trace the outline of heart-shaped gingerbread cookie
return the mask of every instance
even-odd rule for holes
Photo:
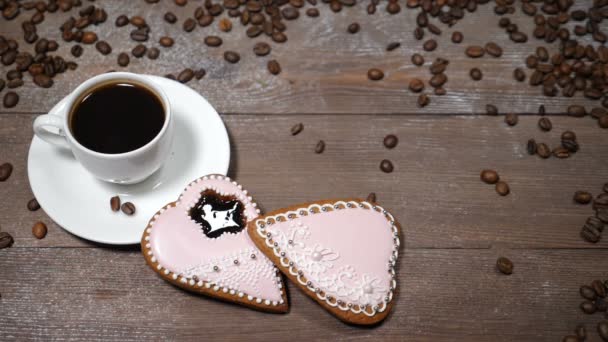
[[[393,305],[396,288],[395,267],[398,255],[400,227],[392,215],[378,205],[355,199],[344,199],[303,204],[276,211],[253,220],[248,225],[248,232],[255,243],[281,270],[285,274],[308,295],[337,317],[345,322],[357,324],[373,324],[385,319]]]
[[[168,204],[157,212],[150,221],[142,237],[142,251],[149,266],[166,280],[184,289],[269,312],[287,312],[288,306],[281,275],[271,261],[260,252],[249,237],[245,228],[248,222],[259,216],[259,210],[245,190],[235,182],[221,175],[209,175],[196,180],[188,185],[177,201]]]

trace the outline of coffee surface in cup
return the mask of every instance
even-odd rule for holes
[[[106,84],[91,90],[76,103],[70,115],[70,130],[77,141],[86,148],[100,153],[115,154],[124,153],[135,150],[145,145],[156,137],[163,127],[165,119],[164,108],[161,101],[157,95],[141,85],[125,82]]]

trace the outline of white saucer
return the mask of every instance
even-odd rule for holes
[[[96,179],[85,170],[74,158],[71,152],[50,145],[34,136],[28,155],[28,173],[31,188],[38,201],[47,214],[58,224],[71,233],[85,239],[106,244],[122,245],[139,243],[144,229],[152,215],[168,202],[175,201],[188,183],[201,176],[214,173],[225,175],[228,170],[230,158],[230,144],[227,132],[222,120],[213,107],[195,91],[177,82],[157,76],[147,76],[160,85],[168,96],[174,116],[175,136],[171,153],[163,167],[144,182],[132,185],[120,185],[107,183]],[[136,207],[136,215],[128,216],[121,212],[113,212],[110,208],[110,197],[119,195],[123,203],[127,201],[133,202]],[[65,105],[65,99],[57,104],[50,112],[56,112]]]

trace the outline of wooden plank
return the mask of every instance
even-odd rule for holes
[[[357,328],[340,323],[289,283],[291,311],[286,315],[267,314],[189,294],[166,283],[144,264],[143,258],[138,252],[116,251],[105,249],[77,249],[16,248],[0,251],[0,293],[0,323],[4,338],[23,340],[33,339],[108,340],[162,339],[283,340],[290,338],[313,340],[359,340],[369,338],[377,340],[456,341],[555,341],[572,331],[577,324],[584,323],[589,331],[589,341],[599,341],[594,329],[602,314],[585,315],[577,308],[581,300],[578,290],[580,285],[605,276],[608,265],[608,250],[444,250],[406,249],[402,251],[398,266],[399,291],[393,311],[384,323],[372,329]],[[496,257],[505,254],[515,262],[515,272],[510,276],[504,276],[494,270]]]
[[[513,81],[512,72],[515,67],[524,67],[524,60],[539,44],[548,46],[555,53],[558,44],[547,45],[532,38],[533,21],[519,11],[510,17],[531,38],[527,44],[513,44],[497,24],[499,17],[493,13],[493,5],[481,5],[476,13],[466,13],[465,19],[450,28],[439,25],[444,31],[438,39],[439,49],[429,53],[422,51],[422,42],[415,40],[412,34],[418,9],[404,9],[397,15],[388,15],[381,5],[374,17],[365,13],[366,1],[352,8],[345,8],[338,14],[332,13],[326,4],[319,4],[321,15],[317,18],[308,18],[302,8],[299,20],[288,22],[288,42],[281,45],[272,42],[263,35],[253,40],[245,36],[245,29],[237,20],[231,33],[220,32],[216,24],[185,33],[181,28],[183,22],[201,2],[192,2],[183,8],[172,5],[170,0],[151,6],[135,1],[109,0],[95,4],[105,8],[109,16],[107,22],[93,29],[99,37],[111,43],[114,52],[107,56],[100,55],[93,46],[86,46],[83,56],[77,60],[80,65],[77,71],[58,75],[52,89],[39,89],[28,80],[18,91],[23,101],[15,108],[0,112],[45,112],[87,78],[111,69],[118,69],[116,58],[120,52],[128,52],[137,44],[129,39],[130,27],[116,28],[113,21],[120,14],[144,16],[152,28],[151,39],[147,46],[158,46],[158,39],[165,34],[175,38],[174,48],[162,50],[161,57],[156,61],[132,58],[127,71],[160,75],[178,72],[187,67],[207,69],[207,76],[202,80],[188,83],[223,113],[262,113],[266,114],[307,113],[407,113],[412,114],[483,113],[487,103],[496,104],[502,111],[535,112],[540,104],[545,104],[550,111],[562,112],[573,102],[590,106],[599,102],[575,98],[547,98],[541,95],[541,89]],[[410,61],[412,53],[421,52],[429,64],[437,57],[449,58],[447,96],[432,96],[431,105],[421,110],[416,105],[417,96],[406,89],[412,78],[430,79],[428,69],[416,67]],[[73,43],[64,43],[57,28],[70,15],[78,15],[75,9],[68,13],[49,14],[39,28],[39,36],[57,39],[60,44],[59,54],[71,57],[69,51]],[[468,44],[484,44],[493,40],[504,48],[502,58],[486,57],[474,60],[466,57],[464,51]],[[0,34],[19,39],[23,47],[20,21],[30,17],[28,13],[15,21],[0,21]],[[268,57],[255,57],[251,50],[256,41],[269,41],[274,49]],[[367,79],[367,70],[373,67],[384,69],[386,76],[382,82],[372,82]],[[204,37],[212,34],[221,36],[225,43],[219,48],[208,48],[203,42]],[[221,56],[226,49],[241,53],[241,61],[235,65],[227,64]],[[279,76],[271,76],[266,69],[266,62],[273,58],[281,63],[283,71]],[[175,12],[180,19],[176,25],[167,25],[161,18],[167,9]],[[485,75],[483,81],[473,82],[468,75],[472,67],[480,67]],[[465,38],[463,44],[455,45],[449,41],[453,30],[463,31]],[[346,32],[347,25],[356,21],[361,24],[362,30],[355,36]],[[402,47],[390,53],[385,52],[386,45],[394,41],[402,42]],[[584,7],[587,2],[581,0],[576,6]],[[5,72],[7,67],[1,66],[0,71]],[[425,40],[432,36],[427,32]]]
[[[587,190],[597,195],[605,181],[608,152],[604,143],[606,134],[591,118],[551,117],[555,128],[547,134],[536,127],[538,116],[522,116],[517,126],[508,128],[501,117],[473,116],[441,116],[343,115],[224,115],[233,146],[230,175],[250,190],[263,209],[272,210],[289,205],[326,198],[365,196],[375,190],[381,204],[394,213],[403,226],[407,247],[480,248],[501,245],[517,248],[591,248],[608,246],[608,238],[595,245],[582,241],[578,233],[587,216],[592,215],[592,207],[573,204],[572,195],[577,190]],[[54,224],[49,224],[50,232],[44,240],[35,240],[31,234],[31,225],[36,220],[51,221],[41,212],[31,213],[26,210],[26,204],[31,196],[25,169],[34,115],[0,114],[0,161],[11,161],[16,167],[9,181],[0,184],[0,225],[17,239],[15,247],[38,246],[79,246],[88,245],[64,232]],[[530,137],[557,146],[561,132],[572,128],[577,134],[581,150],[569,159],[541,159],[525,153],[525,143]],[[511,195],[499,197],[491,186],[479,181],[479,172],[485,168],[493,168],[511,185]],[[394,133],[400,138],[399,145],[391,151],[383,147],[382,140],[387,133]],[[396,168],[392,174],[384,174],[379,169],[380,161],[385,158],[392,160]],[[290,135],[290,127],[297,122],[304,122],[305,129],[295,137]],[[327,148],[323,154],[314,154],[314,147],[319,139],[325,140]]]

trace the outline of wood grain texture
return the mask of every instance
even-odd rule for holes
[[[595,245],[583,242],[578,233],[586,218],[593,214],[591,207],[572,203],[572,195],[577,190],[587,190],[596,195],[606,181],[608,151],[603,143],[608,131],[600,129],[591,118],[551,117],[555,129],[547,134],[536,127],[537,116],[521,117],[518,126],[508,127],[501,117],[355,115],[351,116],[319,115],[225,115],[224,119],[231,135],[232,159],[229,175],[237,180],[254,195],[260,206],[268,211],[297,203],[337,197],[366,197],[369,192],[376,191],[379,203],[394,213],[402,225],[407,247],[462,248],[485,248],[495,245],[504,245],[516,248],[608,248],[608,238]],[[63,231],[49,220],[42,211],[32,213],[26,210],[26,203],[32,196],[26,173],[27,153],[31,137],[31,125],[34,115],[8,114],[0,116],[0,160],[13,162],[15,170],[9,181],[0,184],[0,198],[6,199],[0,207],[0,225],[17,239],[15,247],[38,246],[82,246],[87,244]],[[526,141],[531,137],[555,147],[563,130],[574,129],[582,149],[569,159],[540,159],[525,152]],[[479,178],[480,171],[486,168],[495,169],[511,188],[511,195],[499,197],[492,186],[482,183]],[[36,240],[31,234],[31,226],[38,218],[49,224],[49,233],[44,240]],[[388,151],[382,144],[382,138],[390,132],[400,138],[397,148]],[[380,161],[385,158],[392,160],[396,170],[388,175],[379,170]],[[297,136],[290,136],[290,126],[299,122],[304,123],[304,130]],[[314,154],[314,148],[319,138],[327,142],[324,154]]]
[[[502,111],[535,112],[540,104],[545,104],[550,111],[563,112],[574,102],[590,106],[599,102],[579,98],[543,97],[540,88],[516,82],[511,75],[515,67],[525,67],[524,60],[539,45],[546,45],[552,53],[557,51],[557,44],[547,44],[532,38],[533,20],[519,11],[510,17],[530,38],[526,44],[513,44],[497,23],[500,18],[493,13],[493,4],[481,5],[476,13],[466,13],[465,19],[450,28],[438,23],[443,32],[439,37],[426,33],[425,39],[436,38],[440,46],[434,52],[423,52],[422,42],[414,39],[415,18],[419,10],[404,8],[398,15],[389,15],[381,4],[376,15],[370,16],[365,12],[367,1],[351,8],[346,7],[338,14],[331,12],[326,4],[319,3],[320,17],[311,19],[303,13],[308,6],[300,10],[300,19],[287,22],[288,41],[284,44],[274,43],[263,35],[254,39],[246,38],[244,27],[235,19],[230,33],[219,32],[216,19],[212,25],[186,33],[182,29],[182,24],[202,2],[193,0],[185,7],[177,7],[169,0],[151,6],[139,1],[104,0],[95,2],[108,12],[107,23],[89,28],[113,46],[112,54],[103,57],[93,46],[86,46],[77,71],[65,73],[56,77],[54,87],[50,89],[37,88],[27,77],[26,85],[18,90],[22,100],[16,108],[0,112],[45,112],[87,78],[112,69],[159,75],[179,72],[185,68],[206,68],[207,76],[200,81],[192,81],[188,84],[208,99],[220,112],[277,114],[296,113],[407,113],[411,114],[484,113],[486,104],[493,103]],[[131,26],[116,28],[113,21],[121,14],[143,16],[152,28],[150,41],[145,44],[149,47],[158,46],[159,37],[167,35],[176,39],[172,49],[161,48],[161,57],[155,61],[131,57],[131,64],[126,68],[118,67],[116,60],[119,52],[129,52],[137,43],[128,39]],[[449,58],[447,96],[431,96],[431,104],[423,109],[416,107],[417,95],[406,90],[412,78],[430,79],[428,68],[415,67],[409,59],[416,51],[424,55],[427,67],[436,57]],[[50,14],[38,28],[39,36],[59,40],[59,55],[72,57],[69,52],[72,44],[61,41],[58,27],[71,15],[77,15],[78,8],[70,12]],[[493,40],[504,48],[502,58],[485,57],[480,59],[468,59],[464,53],[466,46],[474,44],[482,45]],[[28,12],[14,21],[0,20],[0,33],[23,42],[20,22],[32,15]],[[268,57],[256,57],[251,50],[256,41],[270,42],[273,50]],[[383,69],[386,75],[383,81],[373,82],[367,79],[367,70],[374,67]],[[225,41],[220,48],[209,48],[202,42],[207,35],[218,35]],[[265,64],[271,59],[278,59],[284,72],[277,76],[270,75]],[[234,65],[225,62],[222,57],[226,49],[241,53],[241,61]],[[175,12],[179,19],[178,23],[169,26],[162,18],[167,9]],[[469,69],[479,67],[484,73],[483,81],[473,82],[469,76]],[[464,33],[464,42],[458,45],[450,43],[451,34],[455,29]],[[355,35],[347,33],[346,26],[356,21],[361,24],[361,31]],[[392,52],[385,52],[387,43],[401,41],[402,47]],[[576,6],[584,7],[588,1],[580,1]]]
[[[0,251],[0,292],[0,324],[4,338],[29,339],[112,340],[132,341],[149,338],[175,340],[283,340],[292,338],[311,340],[361,340],[371,338],[376,340],[457,341],[485,340],[506,341],[555,341],[572,331],[577,324],[584,323],[589,331],[589,341],[599,341],[593,329],[602,315],[585,315],[578,308],[581,299],[577,289],[580,285],[605,276],[608,268],[608,250],[446,250],[404,249],[398,264],[399,293],[392,312],[382,325],[370,329],[358,328],[341,323],[289,283],[291,310],[287,315],[266,314],[187,293],[165,282],[146,266],[142,256],[137,252],[116,251],[104,249],[82,249],[14,248]],[[515,270],[512,276],[504,276],[495,271],[495,260],[500,255],[508,255],[515,262]]]

